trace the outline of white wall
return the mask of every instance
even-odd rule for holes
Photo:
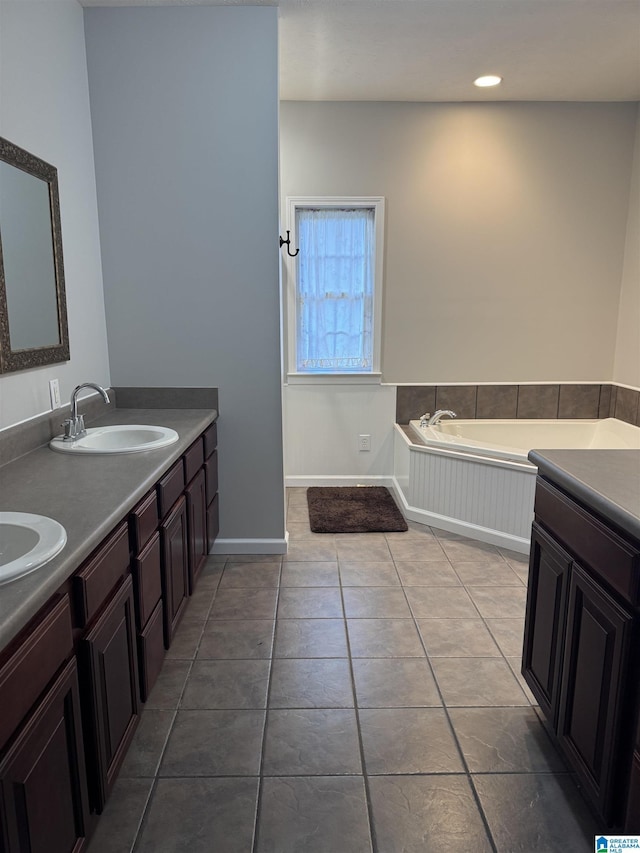
[[[628,222],[627,226],[623,275],[619,311],[614,372],[614,382],[640,388],[640,105],[638,105],[634,164],[630,190]]]
[[[386,255],[382,366],[384,381],[408,383],[586,381],[608,381],[612,378],[637,105],[629,103],[506,103],[460,104],[284,102],[281,106],[281,205],[288,195],[384,195],[386,199]]]
[[[625,318],[618,319],[637,109],[635,104],[502,103],[498,104],[335,103],[281,103],[281,216],[285,230],[287,195],[383,195],[386,199],[386,252],[383,327],[383,381],[388,383],[571,382],[613,380],[618,327],[618,351],[629,381],[635,376],[633,347],[637,345],[637,235],[630,216],[624,289]],[[386,436],[396,416],[388,386],[323,386],[285,386],[285,469],[288,478],[380,476],[391,472],[393,463],[385,452],[375,461],[357,451],[355,442],[360,431]]]
[[[67,403],[75,384],[89,380],[108,386],[110,382],[103,298],[95,182],[82,10],[76,0],[58,0],[54,2],[30,2],[3,0],[0,4],[0,135],[57,167],[58,174],[71,357],[70,363],[0,375],[0,429],[49,410],[48,379],[59,377],[62,401]]]
[[[262,552],[268,539],[284,543],[284,508],[279,317],[277,8],[273,7],[156,7],[86,8],[85,19],[101,233],[105,297],[113,385],[219,387],[220,548],[249,550],[248,539]]]

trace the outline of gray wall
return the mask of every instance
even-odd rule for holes
[[[92,8],[84,10],[111,371],[113,385],[216,386],[220,389],[219,447],[220,451],[221,539],[283,539],[284,517],[279,331],[277,9],[273,7],[182,7]]]
[[[555,382],[612,381],[637,110],[635,103],[510,103],[460,104],[283,102],[281,106],[281,196],[283,211],[287,195],[385,195],[386,227],[382,365],[383,381],[399,383]]]
[[[0,135],[57,167],[58,176],[71,358],[69,362],[0,376],[0,428],[4,428],[50,410],[48,381],[59,378],[62,403],[68,403],[73,387],[90,379],[108,387],[110,380],[104,309],[95,181],[82,9],[75,0],[59,0],[55,3],[0,0]]]

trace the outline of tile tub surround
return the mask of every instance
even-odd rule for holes
[[[532,418],[599,418],[614,417],[640,427],[640,391],[610,384],[594,384],[562,383],[558,384],[466,385],[449,386],[445,385],[397,386],[396,423],[405,424],[427,412],[432,413],[439,409],[452,409],[460,418],[495,419]]]
[[[140,727],[88,853],[183,850],[228,853],[389,853],[396,850],[433,851],[590,851],[596,829],[575,785],[551,741],[518,671],[528,563],[519,555],[412,523],[407,533],[319,535],[309,530],[305,489],[289,489],[289,518],[295,518],[294,558],[223,556],[209,557],[195,601],[189,603],[169,659],[143,713]]]

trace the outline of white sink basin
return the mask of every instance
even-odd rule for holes
[[[51,441],[49,446],[55,451],[78,454],[121,454],[139,452],[161,448],[172,444],[178,440],[178,434],[175,430],[161,426],[139,425],[114,425],[87,429],[85,435],[76,440],[64,440],[62,436],[57,436]]]
[[[66,544],[67,538],[65,528],[56,521],[47,517],[33,514],[17,512],[0,512],[0,584],[6,583],[38,569],[58,554]]]

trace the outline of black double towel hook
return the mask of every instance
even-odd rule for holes
[[[287,245],[287,253],[289,257],[296,257],[300,251],[299,248],[294,252],[296,253],[291,253],[290,248],[290,232],[288,229],[286,232],[287,236],[286,240],[280,236],[279,238],[280,244],[281,249],[283,245]]]

